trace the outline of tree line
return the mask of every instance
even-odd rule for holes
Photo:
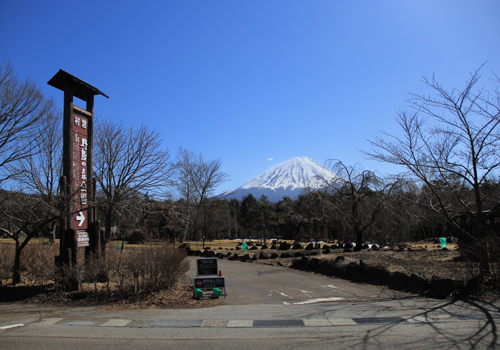
[[[91,206],[95,207],[108,239],[119,237],[125,240],[134,230],[140,238],[177,241],[232,238],[311,240],[325,239],[356,243],[358,249],[366,242],[388,244],[451,235],[458,237],[461,250],[469,258],[481,261],[482,271],[489,272],[490,264],[500,256],[499,241],[500,181],[498,172],[500,165],[499,145],[500,95],[497,86],[499,79],[493,73],[493,88],[479,88],[482,67],[472,73],[463,88],[447,90],[433,77],[422,81],[430,91],[430,95],[411,95],[408,108],[397,113],[396,121],[401,129],[401,136],[384,133],[370,141],[373,149],[369,151],[361,150],[367,158],[402,166],[408,172],[391,176],[382,176],[359,165],[350,165],[338,160],[331,160],[325,165],[339,176],[319,179],[324,183],[320,190],[306,191],[297,199],[284,198],[273,204],[264,196],[258,198],[248,195],[240,200],[216,198],[214,190],[227,179],[220,159],[208,160],[201,155],[181,147],[173,157],[157,131],[143,125],[137,128],[126,126],[109,118],[96,120],[94,139],[94,173],[91,181],[95,181],[97,190]],[[15,241],[16,257],[15,266],[19,266],[22,250],[31,238],[42,235],[52,239],[58,235],[58,224],[65,202],[59,193],[61,171],[62,121],[54,101],[45,97],[33,81],[17,79],[11,63],[7,61],[0,69],[0,232]],[[14,281],[20,279],[19,271],[14,273]]]

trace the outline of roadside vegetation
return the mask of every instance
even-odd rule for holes
[[[475,264],[477,280],[499,287],[500,237],[500,107],[499,78],[493,74],[486,87],[480,87],[482,67],[471,74],[463,88],[446,89],[434,77],[422,80],[430,95],[410,95],[407,109],[397,113],[396,122],[402,129],[399,135],[383,134],[372,141],[373,150],[363,151],[368,158],[405,167],[405,173],[388,176],[365,169],[360,165],[333,159],[326,164],[338,177],[321,179],[324,185],[321,190],[304,192],[298,199],[285,198],[273,204],[264,196],[256,198],[250,194],[240,200],[217,198],[214,190],[229,177],[222,170],[221,159],[205,159],[202,154],[180,148],[174,156],[170,154],[160,133],[145,126],[127,128],[111,119],[96,120],[94,139],[94,177],[87,185],[96,189],[95,198],[89,198],[89,207],[95,212],[100,247],[79,248],[78,260],[63,273],[55,268],[54,258],[60,254],[57,241],[62,236],[61,221],[68,213],[69,199],[60,193],[62,115],[34,83],[17,77],[10,61],[0,65],[0,236],[11,244],[0,244],[0,277],[3,285],[39,286],[41,291],[51,284],[54,290],[62,289],[68,276],[80,289],[110,295],[152,293],[175,288],[187,267],[184,254],[177,249],[183,242],[196,242],[196,249],[223,247],[224,240],[249,239],[260,241],[319,242],[351,244],[353,252],[360,251],[367,242],[392,247],[443,237],[457,244],[462,264]]]

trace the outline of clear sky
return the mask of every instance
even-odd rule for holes
[[[388,173],[403,170],[365,159],[357,149],[370,149],[367,140],[379,134],[379,130],[398,133],[394,119],[398,110],[406,106],[407,92],[426,93],[420,77],[434,75],[447,87],[462,87],[471,72],[488,60],[483,72],[486,79],[491,69],[500,75],[500,0],[341,1],[301,0],[240,0],[76,1],[2,0],[0,4],[0,60],[10,59],[20,77],[30,77],[63,108],[63,93],[45,83],[59,70],[63,69],[103,91],[111,98],[95,97],[95,113],[122,122],[127,126],[144,124],[161,132],[165,145],[174,157],[179,146],[203,155],[207,159],[222,158],[223,169],[232,180],[219,187],[218,192],[234,189],[266,171],[294,157],[309,157],[322,164],[329,159],[339,159],[348,164],[360,163],[367,169]]]

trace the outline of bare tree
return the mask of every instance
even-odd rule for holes
[[[189,230],[192,224],[196,223],[200,209],[206,199],[212,195],[216,187],[227,179],[227,174],[221,170],[222,164],[220,159],[206,161],[201,154],[197,155],[193,152],[180,148],[178,152],[177,159],[176,189],[183,205],[184,225],[184,231],[182,240],[186,239]]]
[[[332,171],[339,176],[333,179],[323,179],[328,193],[331,195],[329,204],[331,205],[330,212],[336,214],[352,233],[356,242],[356,250],[360,250],[363,243],[363,235],[373,224],[377,216],[382,210],[385,185],[380,177],[368,170],[363,170],[359,164],[355,166],[348,166],[340,161],[330,160],[328,164]]]
[[[62,174],[62,136],[61,113],[51,109],[34,128],[34,132],[40,136],[34,146],[27,147],[28,151],[27,156],[19,160],[8,165],[7,168],[12,175],[12,179],[16,182],[17,187],[24,192],[30,193],[41,197],[44,202],[56,212],[60,204],[58,196],[60,175]],[[57,222],[53,221],[50,226],[50,241],[53,242],[55,237],[55,231]]]
[[[110,119],[97,123],[94,138],[95,142],[94,169],[97,182],[103,195],[97,202],[98,207],[104,212],[106,237],[110,238],[111,228],[117,215],[131,209],[129,199],[139,193],[144,194],[148,192],[152,195],[161,191],[169,183],[173,170],[168,150],[163,148],[159,133],[155,131],[150,130],[144,125],[137,129],[131,127],[127,129],[122,124],[114,123]]]
[[[6,167],[13,174],[11,179],[15,181],[16,189],[3,192],[0,208],[0,215],[2,223],[1,231],[15,241],[15,253],[12,283],[15,284],[21,281],[21,258],[22,252],[30,240],[48,228],[51,239],[53,242],[56,225],[60,215],[58,196],[58,186],[61,169],[61,137],[60,128],[61,114],[51,110],[40,121],[37,125],[33,126],[33,131],[40,136],[34,146],[27,146],[28,151],[24,157],[10,163]],[[31,143],[28,139],[23,143]]]
[[[8,62],[0,65],[0,183],[16,175],[13,168],[7,169],[7,165],[32,155],[34,150],[37,145],[39,135],[35,130],[41,119],[54,109],[55,104],[52,99],[46,99],[36,84],[28,79],[21,81],[16,76],[12,65]]]
[[[449,225],[459,234],[463,243],[461,247],[482,261],[483,272],[488,271],[489,251],[488,239],[499,240],[491,225],[500,212],[499,182],[498,178],[500,167],[500,128],[500,94],[497,87],[490,91],[476,87],[480,79],[481,67],[470,76],[463,88],[447,90],[433,78],[423,78],[423,82],[434,94],[433,96],[411,95],[410,103],[411,109],[400,111],[396,119],[403,132],[402,136],[397,136],[386,133],[371,141],[374,151],[365,153],[373,159],[406,167],[424,185],[424,189],[430,192],[428,206],[446,218]],[[500,82],[495,75],[495,83]]]

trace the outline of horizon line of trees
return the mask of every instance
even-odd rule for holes
[[[104,228],[107,240],[116,237],[113,228],[117,228],[124,240],[127,231],[139,230],[151,239],[188,240],[235,238],[313,240],[324,239],[356,242],[357,248],[367,241],[385,244],[451,235],[458,237],[461,250],[471,258],[481,261],[481,271],[490,272],[490,263],[499,261],[500,168],[500,94],[497,88],[487,90],[475,87],[480,79],[481,67],[471,75],[464,88],[447,90],[433,78],[422,81],[435,95],[411,95],[409,110],[399,111],[396,120],[402,131],[402,136],[387,134],[370,141],[374,150],[362,152],[369,158],[406,167],[408,173],[385,178],[358,165],[349,165],[337,160],[331,160],[325,165],[340,177],[335,179],[321,178],[324,184],[322,189],[305,193],[295,200],[287,198],[273,204],[264,196],[258,198],[248,195],[241,200],[213,198],[214,190],[228,177],[222,170],[221,159],[207,160],[201,155],[180,147],[174,159],[163,144],[160,133],[145,126],[127,128],[109,119],[95,120],[93,181],[97,184],[96,199],[88,204],[97,209],[97,215]],[[13,277],[14,284],[20,280],[20,263],[22,251],[31,238],[42,235],[53,239],[59,231],[58,225],[68,199],[60,194],[62,131],[61,116],[52,99],[46,99],[33,81],[17,79],[11,62],[0,65],[0,233],[14,240],[16,249]],[[494,83],[500,82],[495,75]]]

